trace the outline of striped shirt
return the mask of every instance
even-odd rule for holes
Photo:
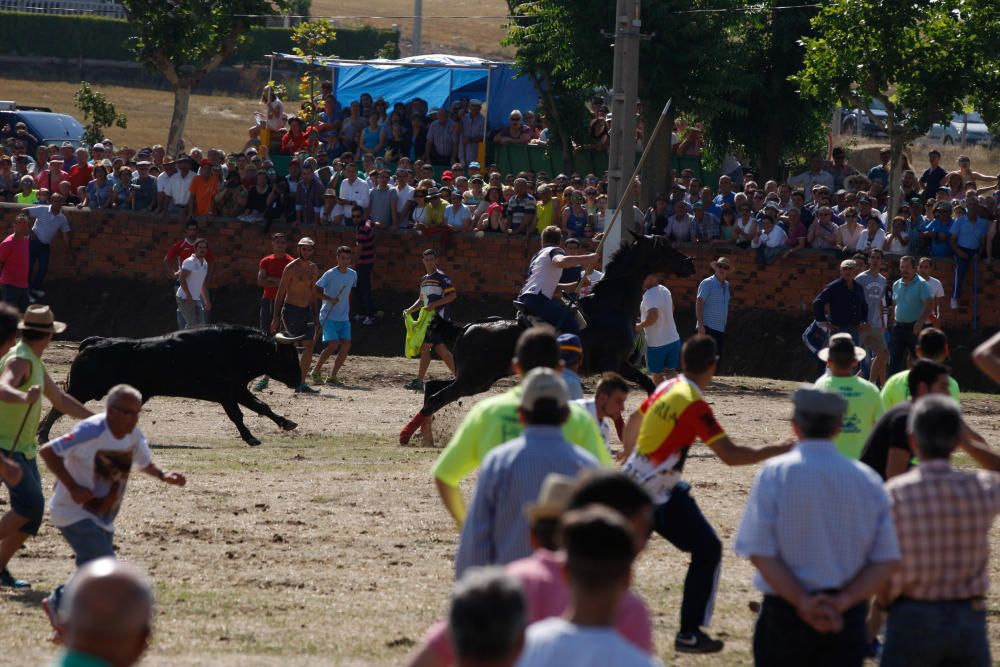
[[[803,440],[792,451],[768,461],[757,474],[734,544],[734,551],[741,557],[779,557],[807,592],[842,588],[870,563],[899,560],[900,555],[887,496],[879,476],[864,464],[842,456],[831,441]],[[767,595],[776,593],[757,572],[754,576],[754,585]]]
[[[920,466],[889,481],[886,485],[897,530],[903,562],[891,579],[891,600],[901,596],[913,599],[931,601],[961,600],[985,596],[989,586],[989,534],[995,517],[1000,511],[1000,474],[986,471],[969,472],[954,470],[947,460],[921,461]]]
[[[356,244],[359,249],[357,263],[358,265],[375,264],[375,229],[373,220],[369,219],[357,227],[356,236]]]
[[[484,459],[468,515],[463,527],[455,560],[456,580],[470,567],[505,564],[529,556],[533,551],[529,537],[529,525],[523,509],[527,504],[535,502],[545,477],[554,472],[574,477],[580,470],[599,466],[596,458],[564,438],[558,426],[526,426],[523,435],[492,450]]]
[[[713,275],[701,281],[696,296],[704,302],[703,317],[702,325],[710,329],[721,332],[725,331],[727,321],[730,296],[730,291],[728,281],[721,282]]]

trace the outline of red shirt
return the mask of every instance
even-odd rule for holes
[[[60,175],[56,183],[52,185],[52,171],[46,171],[38,176],[38,189],[44,188],[47,189],[52,193],[59,193],[59,184],[64,181],[69,181],[69,174],[64,171],[60,171]],[[88,181],[81,184],[85,186]]]
[[[0,284],[21,288],[28,289],[29,261],[29,240],[27,236],[19,239],[12,234],[0,243],[0,262],[2,262],[2,270],[0,270]]]
[[[283,153],[291,154],[299,151],[308,149],[310,137],[308,132],[305,132],[296,137],[289,131],[281,138],[281,149]]]
[[[74,191],[79,187],[84,187],[93,179],[92,168],[89,164],[77,164],[70,170],[68,179]]]
[[[268,277],[277,278],[281,278],[284,268],[294,259],[286,253],[280,256],[273,254],[266,256],[259,261],[259,268],[263,270]],[[275,300],[278,288],[277,286],[263,288],[263,298]]]
[[[194,253],[194,245],[185,238],[183,238],[173,244],[167,253],[167,258],[174,259],[177,263],[178,271],[182,262]],[[205,259],[210,262],[214,261],[214,257],[209,246]]]

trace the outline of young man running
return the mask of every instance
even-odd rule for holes
[[[348,355],[351,344],[350,300],[351,292],[358,284],[358,275],[350,266],[353,251],[347,246],[340,246],[337,251],[337,265],[324,273],[314,285],[315,297],[323,300],[320,315],[323,342],[327,344],[320,356],[312,373],[313,382],[317,384],[322,382],[322,366],[333,353],[337,354],[332,372],[325,384],[333,386],[341,385],[337,375]]]
[[[310,237],[302,237],[298,243],[299,257],[288,264],[282,273],[274,303],[274,311],[270,327],[272,333],[279,331],[279,318],[284,324],[285,330],[293,337],[303,336],[302,343],[303,349],[300,361],[302,380],[295,393],[314,394],[318,392],[306,384],[306,379],[313,355],[316,317],[316,296],[313,287],[319,275],[319,268],[312,260],[315,250],[315,243]]]

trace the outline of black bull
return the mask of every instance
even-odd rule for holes
[[[294,344],[289,339],[269,337],[252,328],[223,325],[179,331],[162,336],[140,339],[91,337],[83,341],[69,371],[66,391],[82,403],[102,398],[113,386],[123,383],[131,385],[142,393],[144,402],[155,396],[173,396],[218,402],[236,426],[242,439],[252,446],[261,444],[244,424],[240,405],[272,420],[283,430],[295,429],[297,424],[275,413],[248,390],[248,383],[263,374],[294,389],[301,381],[299,362]],[[39,426],[39,441],[47,442],[52,425],[62,414],[53,408]]]

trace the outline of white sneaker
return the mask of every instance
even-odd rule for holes
[[[959,308],[959,303],[957,299],[953,298],[950,301],[950,307],[953,311],[954,310]]]

